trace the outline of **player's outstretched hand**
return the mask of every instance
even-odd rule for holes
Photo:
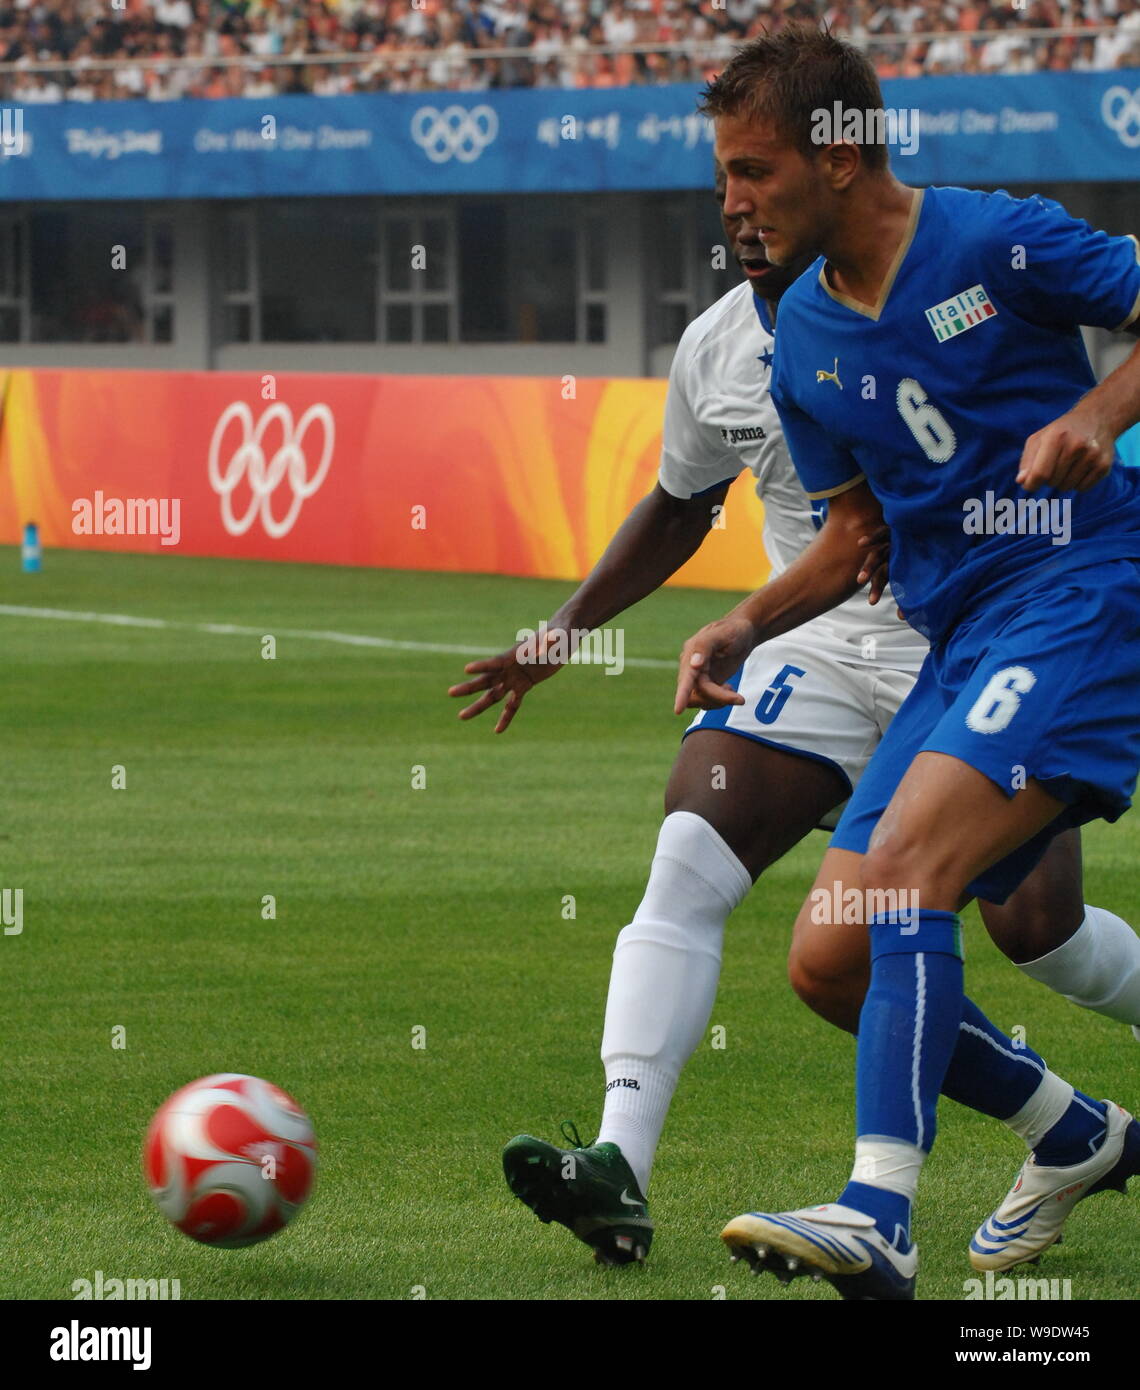
[[[705,626],[685,643],[681,653],[674,713],[679,714],[689,708],[713,709],[732,704],[744,704],[744,698],[735,691],[721,683],[737,670],[756,643],[754,628],[746,619],[730,615]]]
[[[1114,460],[1114,444],[1111,431],[1101,426],[1078,406],[1029,437],[1023,450],[1016,481],[1026,492],[1032,493],[1041,487],[1050,487],[1059,492],[1088,490],[1109,474]]]
[[[495,656],[472,661],[465,666],[465,673],[476,678],[448,688],[449,697],[461,698],[483,691],[477,700],[460,711],[459,718],[468,721],[503,700],[503,708],[495,727],[494,733],[503,733],[512,722],[526,693],[532,688],[558,671],[563,663],[549,660],[547,654],[551,634],[547,631],[541,637],[518,643],[510,649]]]

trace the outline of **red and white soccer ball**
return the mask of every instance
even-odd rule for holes
[[[200,1079],[176,1091],[157,1111],[148,1129],[143,1152],[144,1171],[152,1196],[164,1215],[180,1230],[197,1241],[216,1247],[233,1248],[256,1244],[284,1228],[304,1204],[312,1187],[316,1161],[316,1143],[309,1118],[288,1094],[262,1079],[240,1074],[217,1074]]]

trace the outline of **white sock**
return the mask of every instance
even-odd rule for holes
[[[724,924],[731,911],[744,899],[751,886],[751,877],[717,832],[704,819],[691,812],[673,812],[662,824],[646,891],[632,922],[620,932],[614,954],[601,1052],[607,1084],[599,1141],[617,1143],[633,1170],[642,1193],[646,1193],[658,1141],[681,1069],[701,1041],[707,1028],[719,980]]]
[[[1084,922],[1069,940],[1039,959],[1018,966],[1023,972],[1067,998],[1071,1002],[1126,1024],[1140,1025],[1140,938],[1127,923],[1107,910],[1086,904]]]
[[[1039,1086],[1023,1107],[1003,1123],[1024,1139],[1031,1151],[1044,1136],[1067,1112],[1074,1098],[1074,1087],[1046,1069]]]
[[[855,1148],[855,1160],[850,1180],[903,1195],[912,1202],[915,1197],[919,1178],[926,1155],[918,1146],[900,1140],[857,1138]]]

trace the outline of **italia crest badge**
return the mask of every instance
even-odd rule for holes
[[[996,315],[997,311],[983,286],[979,283],[955,296],[925,310],[926,317],[939,343],[955,337]]]

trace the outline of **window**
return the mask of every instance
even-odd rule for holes
[[[506,243],[506,204],[501,201],[472,201],[459,204],[457,216],[458,242],[457,266],[460,290],[460,340],[477,344],[509,341],[507,294]]]
[[[258,287],[260,306],[260,340],[266,342],[375,342],[377,337],[374,292],[377,239],[374,205],[370,200],[309,199],[269,201],[258,205]]]
[[[221,291],[221,340],[226,343],[248,343],[260,340],[257,286],[256,225],[253,207],[242,205],[227,205],[222,209],[218,256]]]
[[[381,243],[379,297],[381,312],[381,341],[395,343],[444,343],[455,341],[458,327],[455,299],[455,220],[452,205],[444,203],[428,212],[389,206],[381,214]]]
[[[590,343],[605,343],[607,336],[607,298],[608,264],[607,223],[601,213],[587,212],[580,216],[578,305],[579,309],[578,339]]]
[[[459,240],[458,261],[461,312],[460,339],[465,342],[606,342],[609,304],[607,220],[594,201],[565,196],[523,196],[507,200],[474,200],[459,204],[457,218]]]
[[[739,272],[727,244],[716,201],[709,193],[693,193],[647,199],[644,243],[649,275],[650,347],[657,347],[677,343],[688,323],[739,281]]]
[[[149,280],[144,300],[147,341],[154,343],[172,343],[174,338],[174,290],[175,240],[173,219],[168,214],[152,211],[147,214],[147,264],[149,271]]]
[[[398,344],[607,342],[610,319],[610,232],[603,200],[564,196],[411,200],[385,198],[280,200],[221,206],[216,213],[216,291],[221,340],[227,343],[381,343]],[[153,331],[160,334],[167,319],[161,286],[174,283],[165,270],[161,220],[152,234],[155,274]]]
[[[127,203],[104,205],[86,203],[78,206],[56,205],[30,212],[31,306],[31,342],[122,343],[146,341],[150,277],[146,221],[141,206]]]
[[[0,216],[0,342],[11,343],[23,341],[26,337],[27,325],[27,289],[25,275],[26,222],[22,211]]]

